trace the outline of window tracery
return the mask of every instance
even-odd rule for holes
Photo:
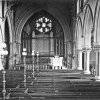
[[[52,28],[52,22],[49,18],[42,16],[44,17],[42,17],[37,20],[36,19],[36,23],[35,27],[36,25],[36,30],[37,30],[41,33],[45,33],[50,31]]]

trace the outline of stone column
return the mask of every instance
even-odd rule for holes
[[[95,66],[96,73],[95,77],[96,81],[100,81],[100,49],[98,50],[96,50],[96,68]]]
[[[54,43],[53,36],[53,32],[51,30],[50,35],[50,39],[51,37],[50,42],[50,54],[53,55],[54,55]]]
[[[10,47],[10,51],[9,60],[9,69],[13,69],[14,65],[13,54],[13,43],[11,42],[9,43]]]
[[[16,49],[15,56],[16,64],[20,64],[19,63],[21,59],[20,60],[21,56],[20,50],[21,52],[20,47],[21,44],[20,43],[16,43]]]
[[[67,42],[64,42],[65,54],[65,58],[67,55]]]
[[[67,67],[67,60],[68,56],[67,49],[67,41],[65,41],[64,44],[64,52],[65,50],[64,55],[64,60],[63,58],[64,62],[64,66]]]
[[[90,70],[89,66],[90,62],[90,49],[86,49],[84,52],[84,74],[90,74]]]
[[[75,59],[76,51],[76,45],[75,41],[73,41],[73,45],[71,46],[73,46],[72,51],[72,68],[73,70],[76,69],[76,57]]]
[[[21,64],[22,63],[21,54],[22,56],[21,51],[22,47],[21,49],[21,43],[19,43],[21,42],[17,43],[16,52],[16,64]]]
[[[80,48],[78,51],[78,61],[77,70],[82,70],[82,50]]]
[[[0,17],[2,18],[2,1],[0,0]],[[2,20],[3,19],[1,19],[1,20]],[[1,23],[0,22],[0,24],[1,24]]]
[[[71,45],[71,41],[68,41],[67,44],[67,68],[72,68],[72,59],[71,54],[72,56]]]

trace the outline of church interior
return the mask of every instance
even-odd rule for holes
[[[99,42],[100,36],[100,0],[0,0],[0,59],[0,100],[100,100],[100,40]]]

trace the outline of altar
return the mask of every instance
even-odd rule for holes
[[[52,69],[62,69],[63,64],[62,63],[63,57],[56,56],[54,57],[53,58]]]

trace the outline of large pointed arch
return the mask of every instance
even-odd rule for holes
[[[93,13],[91,8],[89,4],[87,4],[85,10],[83,20],[83,29],[85,26],[84,27],[85,23],[86,17],[88,13],[88,11],[89,11],[91,15],[92,21],[93,23]]]
[[[98,15],[96,17],[96,21],[95,25],[96,23],[95,29],[96,31],[94,35],[94,40],[96,41],[93,41],[99,44],[100,44],[100,29],[99,31],[100,27],[100,8],[99,6]]]
[[[75,32],[76,36],[75,39],[76,37],[76,45],[77,47],[75,48],[80,49],[82,48],[82,42],[83,34],[82,25],[82,21],[80,17],[81,16],[78,16],[76,24],[76,34]]]
[[[8,33],[8,37],[7,38],[10,38],[8,39],[9,42],[6,41],[7,42],[7,46],[8,46],[8,55],[7,58],[8,58],[8,62],[7,63],[8,63],[8,66],[7,69],[12,69],[12,67],[14,63],[13,62],[14,61],[13,51],[15,52],[16,51],[16,48],[14,47],[15,50],[13,50],[13,41],[15,41],[14,37],[15,38],[14,34],[13,17],[12,17],[12,12],[10,10],[7,10],[6,14],[5,14],[5,18],[4,18],[4,27],[3,28],[4,28],[4,36],[5,36],[5,32]],[[5,40],[5,37],[4,37]],[[7,28],[9,28],[7,29]],[[8,30],[8,31],[7,31]]]
[[[22,44],[22,48],[25,48],[23,47],[27,48],[27,54],[31,55],[32,51],[32,49],[36,51],[37,52],[39,52],[42,56],[42,52],[45,56],[46,54],[51,56],[52,54],[53,56],[57,54],[60,56],[64,56],[64,33],[62,28],[60,24],[57,20],[58,19],[53,18],[55,17],[51,15],[51,14],[44,10],[40,10],[40,11],[31,16],[27,21],[24,26],[22,32],[21,36]],[[47,22],[47,19],[51,22],[52,26],[50,31],[48,33],[48,30],[45,34],[44,28],[45,27],[43,27],[38,30],[37,31],[37,27],[34,26],[38,26],[36,24],[36,22],[40,22],[41,23],[37,23],[41,26],[47,23],[44,22],[46,20]],[[35,36],[37,37],[32,37],[32,35],[35,31]],[[53,42],[52,45],[56,45],[55,46],[51,46],[51,40]],[[28,26],[28,33],[26,30]],[[45,40],[43,39],[44,37],[45,39]],[[32,42],[35,41],[35,43]],[[34,43],[34,48],[33,46]],[[52,33],[52,37],[51,35]],[[28,43],[28,47],[27,45]],[[51,49],[52,47],[52,51]],[[42,22],[43,21],[43,24]],[[43,30],[40,30],[41,29]],[[36,39],[37,38],[39,39]]]
[[[90,6],[87,4],[84,16],[83,25],[83,31],[84,45],[85,47],[89,47],[90,49],[91,45],[91,35],[92,37],[91,32],[93,25],[93,14]]]
[[[47,9],[44,10],[46,11],[52,15],[58,20],[62,27],[64,32],[64,41],[67,42],[65,41],[70,41],[71,40],[71,36],[69,27],[68,23],[65,22],[66,19],[61,17],[63,16],[59,14],[58,14],[51,8]],[[25,14],[18,25],[15,31],[16,31],[16,41],[18,41],[18,43],[21,43],[21,33],[24,26],[28,19],[33,15],[41,10],[42,9],[35,10],[37,9],[34,10],[32,9],[30,10],[26,13]],[[65,19],[65,20],[64,21],[64,19]]]
[[[3,41],[3,37],[1,25],[0,27],[0,45]]]
[[[3,42],[3,38],[2,29],[0,25],[0,44],[4,43]],[[0,55],[0,70],[4,68],[3,67],[1,59],[1,53]],[[0,48],[0,52],[2,50],[1,46]]]
[[[4,40],[7,46],[8,55],[7,55],[5,68],[8,69],[9,69],[9,61],[10,49],[10,36],[9,23],[7,17],[5,20],[4,33]]]

